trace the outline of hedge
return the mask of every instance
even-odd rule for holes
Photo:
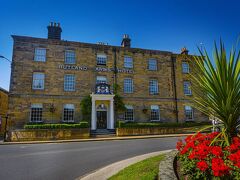
[[[87,122],[81,122],[79,123],[74,123],[68,124],[64,123],[60,124],[28,124],[24,126],[24,129],[70,129],[85,128],[89,128],[89,123]]]
[[[158,127],[190,127],[206,125],[211,125],[211,123],[209,122],[193,122],[177,123],[173,123],[157,122],[130,122],[118,121],[117,123],[117,127],[120,128],[141,128]]]

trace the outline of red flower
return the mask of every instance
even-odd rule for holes
[[[192,151],[188,157],[189,159],[193,159],[196,158],[196,154],[193,150],[193,153]]]
[[[182,149],[184,145],[183,146],[182,140],[179,140],[177,143],[176,147],[179,151],[180,150]]]
[[[223,155],[222,148],[218,146],[213,146],[211,149],[211,153],[217,157],[222,157]]]
[[[189,136],[185,139],[185,143],[179,141],[177,145],[177,149],[179,149],[179,154],[180,158],[184,161],[186,160],[193,163],[196,169],[198,169],[201,171],[201,175],[205,176],[205,174],[217,177],[222,177],[228,175],[231,177],[229,178],[235,177],[234,173],[240,169],[240,138],[236,137],[232,138],[232,143],[227,147],[225,143],[221,143],[225,138],[221,135],[220,137],[218,132],[212,133],[204,135],[199,133],[193,136]],[[215,137],[218,136],[217,140],[213,144],[212,142]]]
[[[240,168],[240,150],[236,151],[238,152],[229,155],[228,158],[233,162],[236,167]]]
[[[205,159],[208,155],[210,151],[210,147],[202,143],[203,144],[199,144],[199,145],[195,147],[194,152],[195,150],[195,157],[200,160],[201,160]]]
[[[207,139],[212,140],[220,133],[218,132],[212,132],[214,133],[207,134],[206,137]]]
[[[197,168],[201,170],[202,171],[206,171],[208,167],[208,163],[207,165],[206,161],[199,161],[197,164]]]
[[[223,176],[229,174],[229,172],[230,168],[224,164],[224,163],[223,159],[219,158],[213,158],[212,161],[212,167],[213,175],[218,177]]]

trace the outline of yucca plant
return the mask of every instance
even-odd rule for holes
[[[219,50],[216,44],[214,44],[213,59],[211,60],[206,50],[207,49],[201,50],[199,48],[200,56],[195,56],[195,60],[193,64],[193,72],[191,73],[192,81],[192,88],[194,95],[193,101],[194,107],[209,116],[213,116],[215,117],[224,124],[223,133],[228,140],[228,144],[230,140],[231,142],[231,137],[236,136],[237,130],[237,126],[239,126],[240,108],[240,51],[235,47],[233,47],[228,58],[226,52],[224,45],[220,40],[220,45]]]

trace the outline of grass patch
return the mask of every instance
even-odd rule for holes
[[[119,172],[115,175],[109,178],[109,180],[153,180],[157,179],[159,170],[159,163],[164,157],[164,155],[157,155],[159,156],[152,157],[139,162],[129,166]]]

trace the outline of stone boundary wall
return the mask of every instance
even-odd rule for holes
[[[175,150],[174,150],[170,152],[165,154],[164,160],[160,161],[159,168],[158,180],[177,180],[177,178],[175,174],[173,165],[175,156],[177,155],[177,151]]]
[[[80,139],[89,138],[90,136],[90,129],[88,128],[81,128],[77,129],[32,129],[16,130],[10,131],[8,134],[8,140],[11,141],[15,142],[20,141],[36,141],[55,140],[59,140],[76,139]]]
[[[175,128],[161,127],[157,127],[141,128],[134,128],[130,127],[132,128],[117,128],[116,131],[116,135],[119,136],[126,136],[143,135],[157,135],[168,134],[172,134],[183,133],[184,132],[184,128]]]

